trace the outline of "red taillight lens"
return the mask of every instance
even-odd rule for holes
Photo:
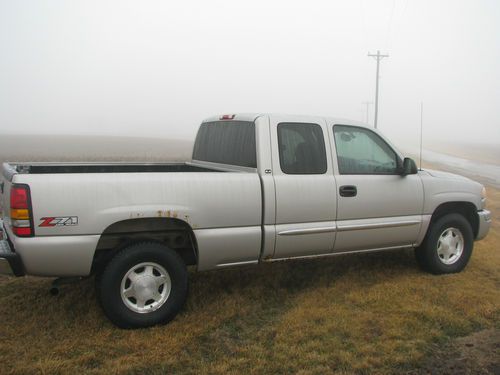
[[[19,237],[27,237],[31,236],[32,232],[30,227],[13,227],[12,229],[14,234]]]
[[[10,209],[12,224],[12,230],[15,235],[19,237],[29,237],[33,235],[33,231],[30,195],[29,187],[26,185],[12,185],[10,192]]]
[[[28,188],[25,186],[12,186],[10,194],[10,207],[13,209],[28,209]]]

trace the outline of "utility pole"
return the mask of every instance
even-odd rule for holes
[[[377,128],[378,112],[378,102],[379,82],[379,66],[380,60],[381,60],[385,57],[389,57],[389,55],[381,55],[379,50],[378,52],[377,50],[377,54],[368,54],[369,57],[373,57],[375,58],[377,62],[376,69],[376,83],[375,102],[375,106],[374,125],[375,129]]]
[[[421,102],[420,111],[420,160],[419,162],[420,166],[420,170],[422,170],[422,156],[423,138],[423,102]]]
[[[365,101],[367,102],[362,102],[362,104],[366,105],[366,121],[365,121],[367,125],[369,122],[369,106],[374,103],[373,102]]]

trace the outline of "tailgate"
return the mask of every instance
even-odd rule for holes
[[[2,163],[2,173],[0,176],[0,208],[1,216],[5,221],[7,225],[10,208],[10,190],[12,183],[12,178],[15,173],[15,168],[11,166],[11,165],[7,163]]]

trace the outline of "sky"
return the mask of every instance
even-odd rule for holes
[[[374,102],[376,62],[366,54],[379,51],[390,56],[380,62],[379,129],[393,140],[418,144],[420,123],[420,103],[424,106],[424,141],[500,143],[500,0],[440,1],[415,0],[291,1],[256,0],[176,1],[55,1],[22,1],[0,0],[0,133],[69,134],[104,134],[151,137],[193,138],[201,120],[215,114],[247,112],[266,112],[334,116],[366,121],[366,101]],[[369,109],[369,122],[373,123],[373,103]]]

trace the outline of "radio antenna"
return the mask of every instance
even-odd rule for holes
[[[423,102],[421,102],[420,111],[420,160],[419,162],[420,166],[420,170],[422,170],[422,150],[423,128]]]

